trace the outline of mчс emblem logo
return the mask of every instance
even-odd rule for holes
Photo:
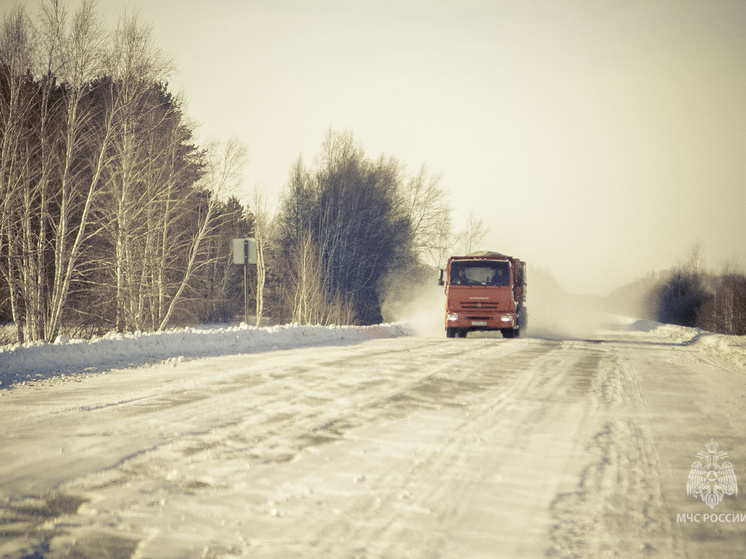
[[[699,498],[712,509],[722,501],[724,495],[737,495],[738,487],[736,477],[732,463],[726,460],[719,462],[727,457],[727,453],[717,450],[719,445],[712,440],[705,446],[707,452],[699,451],[696,456],[700,459],[692,463],[687,483],[687,495]]]

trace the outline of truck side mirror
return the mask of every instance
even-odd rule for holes
[[[438,283],[439,286],[443,286],[445,285],[444,278],[444,274],[445,270],[444,269],[440,269],[440,275]]]

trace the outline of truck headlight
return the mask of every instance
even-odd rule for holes
[[[447,320],[450,321],[454,321],[458,320],[458,314],[456,313],[447,313]]]
[[[503,322],[512,322],[513,318],[512,315],[506,314],[502,315],[501,314],[500,321]]]

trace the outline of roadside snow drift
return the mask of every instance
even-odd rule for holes
[[[746,368],[746,336],[741,336],[717,334],[697,328],[666,324],[650,320],[642,320],[630,318],[618,317],[619,326],[630,331],[644,333],[666,341],[684,346],[694,346],[700,351],[721,359],[733,365]]]
[[[376,338],[386,338],[413,335],[413,329],[405,322],[364,327],[348,326],[301,326],[296,324],[258,328],[242,324],[238,326],[186,328],[154,333],[121,334],[113,333],[89,340],[70,339],[61,335],[55,343],[38,342],[0,347],[0,390],[21,382],[34,381],[170,361],[175,365],[183,359],[257,353],[276,350],[325,345],[349,345]],[[686,345],[695,345],[699,350],[741,367],[746,367],[746,336],[724,336],[697,329],[619,317],[616,327]]]
[[[373,338],[397,337],[410,334],[402,323],[361,327],[349,326],[336,327],[288,325],[258,328],[242,325],[220,328],[186,328],[153,333],[122,334],[110,333],[102,337],[89,340],[78,340],[60,336],[55,343],[38,342],[0,347],[0,389],[25,381],[34,381],[64,375],[104,371],[110,369],[138,366],[171,360],[175,363],[183,359],[260,352],[311,346],[355,344]]]

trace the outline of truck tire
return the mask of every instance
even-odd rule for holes
[[[446,329],[446,334],[447,338],[455,338],[456,336],[457,329],[456,328],[448,327]]]
[[[519,312],[518,319],[518,325],[520,329],[524,331],[527,329],[528,319],[528,312],[526,308],[521,308]]]
[[[506,328],[501,330],[503,337],[503,338],[510,339],[515,338],[517,335],[517,329],[510,328]]]

